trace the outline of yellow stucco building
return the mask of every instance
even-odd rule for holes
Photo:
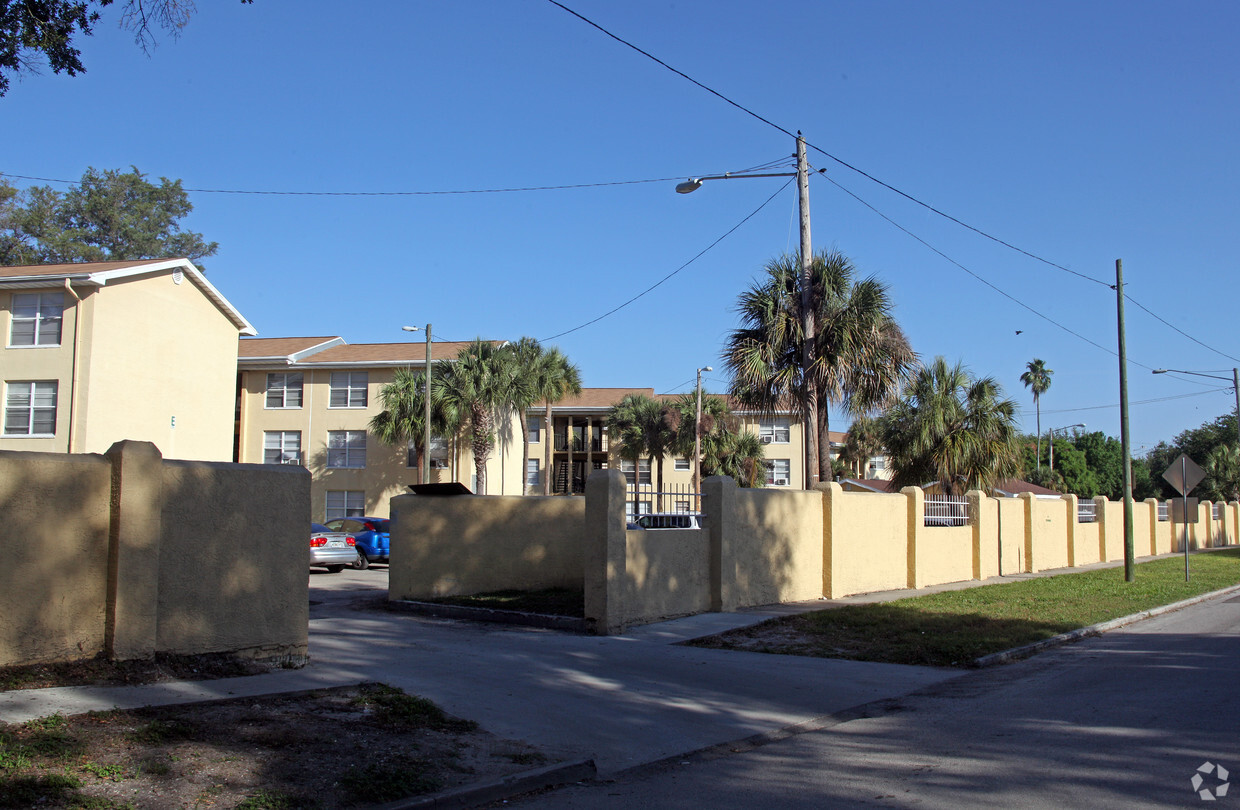
[[[171,259],[29,266],[0,267],[0,329],[6,337],[0,363],[5,410],[0,449],[70,453],[102,453],[120,439],[146,440],[155,444],[166,458],[224,461],[232,460],[238,335],[254,335],[254,329],[188,259]]]

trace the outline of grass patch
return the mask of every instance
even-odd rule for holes
[[[549,588],[535,591],[505,590],[483,593],[467,596],[450,596],[427,600],[433,603],[451,605],[523,612],[579,618],[584,617],[584,591],[564,588]]]
[[[425,698],[406,694],[403,690],[383,684],[369,684],[362,687],[360,694],[352,702],[369,710],[371,722],[390,728],[405,730],[421,728],[459,733],[468,733],[477,729],[477,724],[472,721],[451,717],[431,701]]]
[[[1194,555],[1190,561],[1191,581],[1185,583],[1183,559],[1166,558],[1137,565],[1135,583],[1125,583],[1122,568],[1103,569],[944,592],[876,604],[852,605],[776,619],[751,627],[692,642],[696,646],[929,666],[968,666],[977,657],[1029,644],[1090,625],[1171,603],[1240,583],[1240,550],[1232,549]]]

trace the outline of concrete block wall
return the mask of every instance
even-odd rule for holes
[[[220,653],[269,660],[304,662],[307,650],[309,473],[297,467],[165,461],[150,442],[116,442],[105,455],[0,452],[0,554],[12,562],[0,569],[0,667],[85,659],[104,654],[115,660],[145,659],[162,652],[187,654]]]

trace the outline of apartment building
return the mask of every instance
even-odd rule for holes
[[[340,336],[242,339],[237,349],[236,461],[251,463],[288,463],[305,465],[312,473],[312,518],[319,521],[350,515],[388,516],[388,499],[408,492],[407,486],[418,482],[417,462],[408,446],[395,447],[382,443],[368,430],[371,419],[381,411],[380,392],[399,368],[425,369],[425,345],[418,343],[349,344]],[[521,495],[522,441],[518,422],[501,425],[487,468],[488,495]],[[476,490],[475,466],[468,441],[455,437],[434,437],[431,452],[431,482],[459,482]],[[432,362],[454,359],[469,343],[433,342]]]
[[[253,328],[188,259],[170,259],[7,267],[0,267],[0,330],[6,336],[0,362],[5,410],[0,449],[66,453],[102,453],[120,439],[152,441],[166,458],[225,461],[232,458],[237,337],[256,334]]]

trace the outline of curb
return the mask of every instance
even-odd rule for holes
[[[426,808],[448,808],[471,807],[508,798],[515,795],[559,786],[573,782],[592,780],[598,775],[593,759],[586,759],[567,762],[510,775],[498,781],[460,788],[421,798],[397,801],[377,806],[371,810],[422,810]]]
[[[580,633],[587,633],[586,619],[573,617],[473,607],[405,600],[391,600],[386,603],[386,609],[441,618],[458,619],[523,626]]]
[[[1218,597],[1240,592],[1240,584],[1166,605],[1154,608],[1103,622],[1055,636],[1035,643],[980,657],[971,662],[973,667],[982,668],[1009,663],[1030,657],[1037,653],[1049,648],[1091,637],[1134,623],[1185,608]]]

